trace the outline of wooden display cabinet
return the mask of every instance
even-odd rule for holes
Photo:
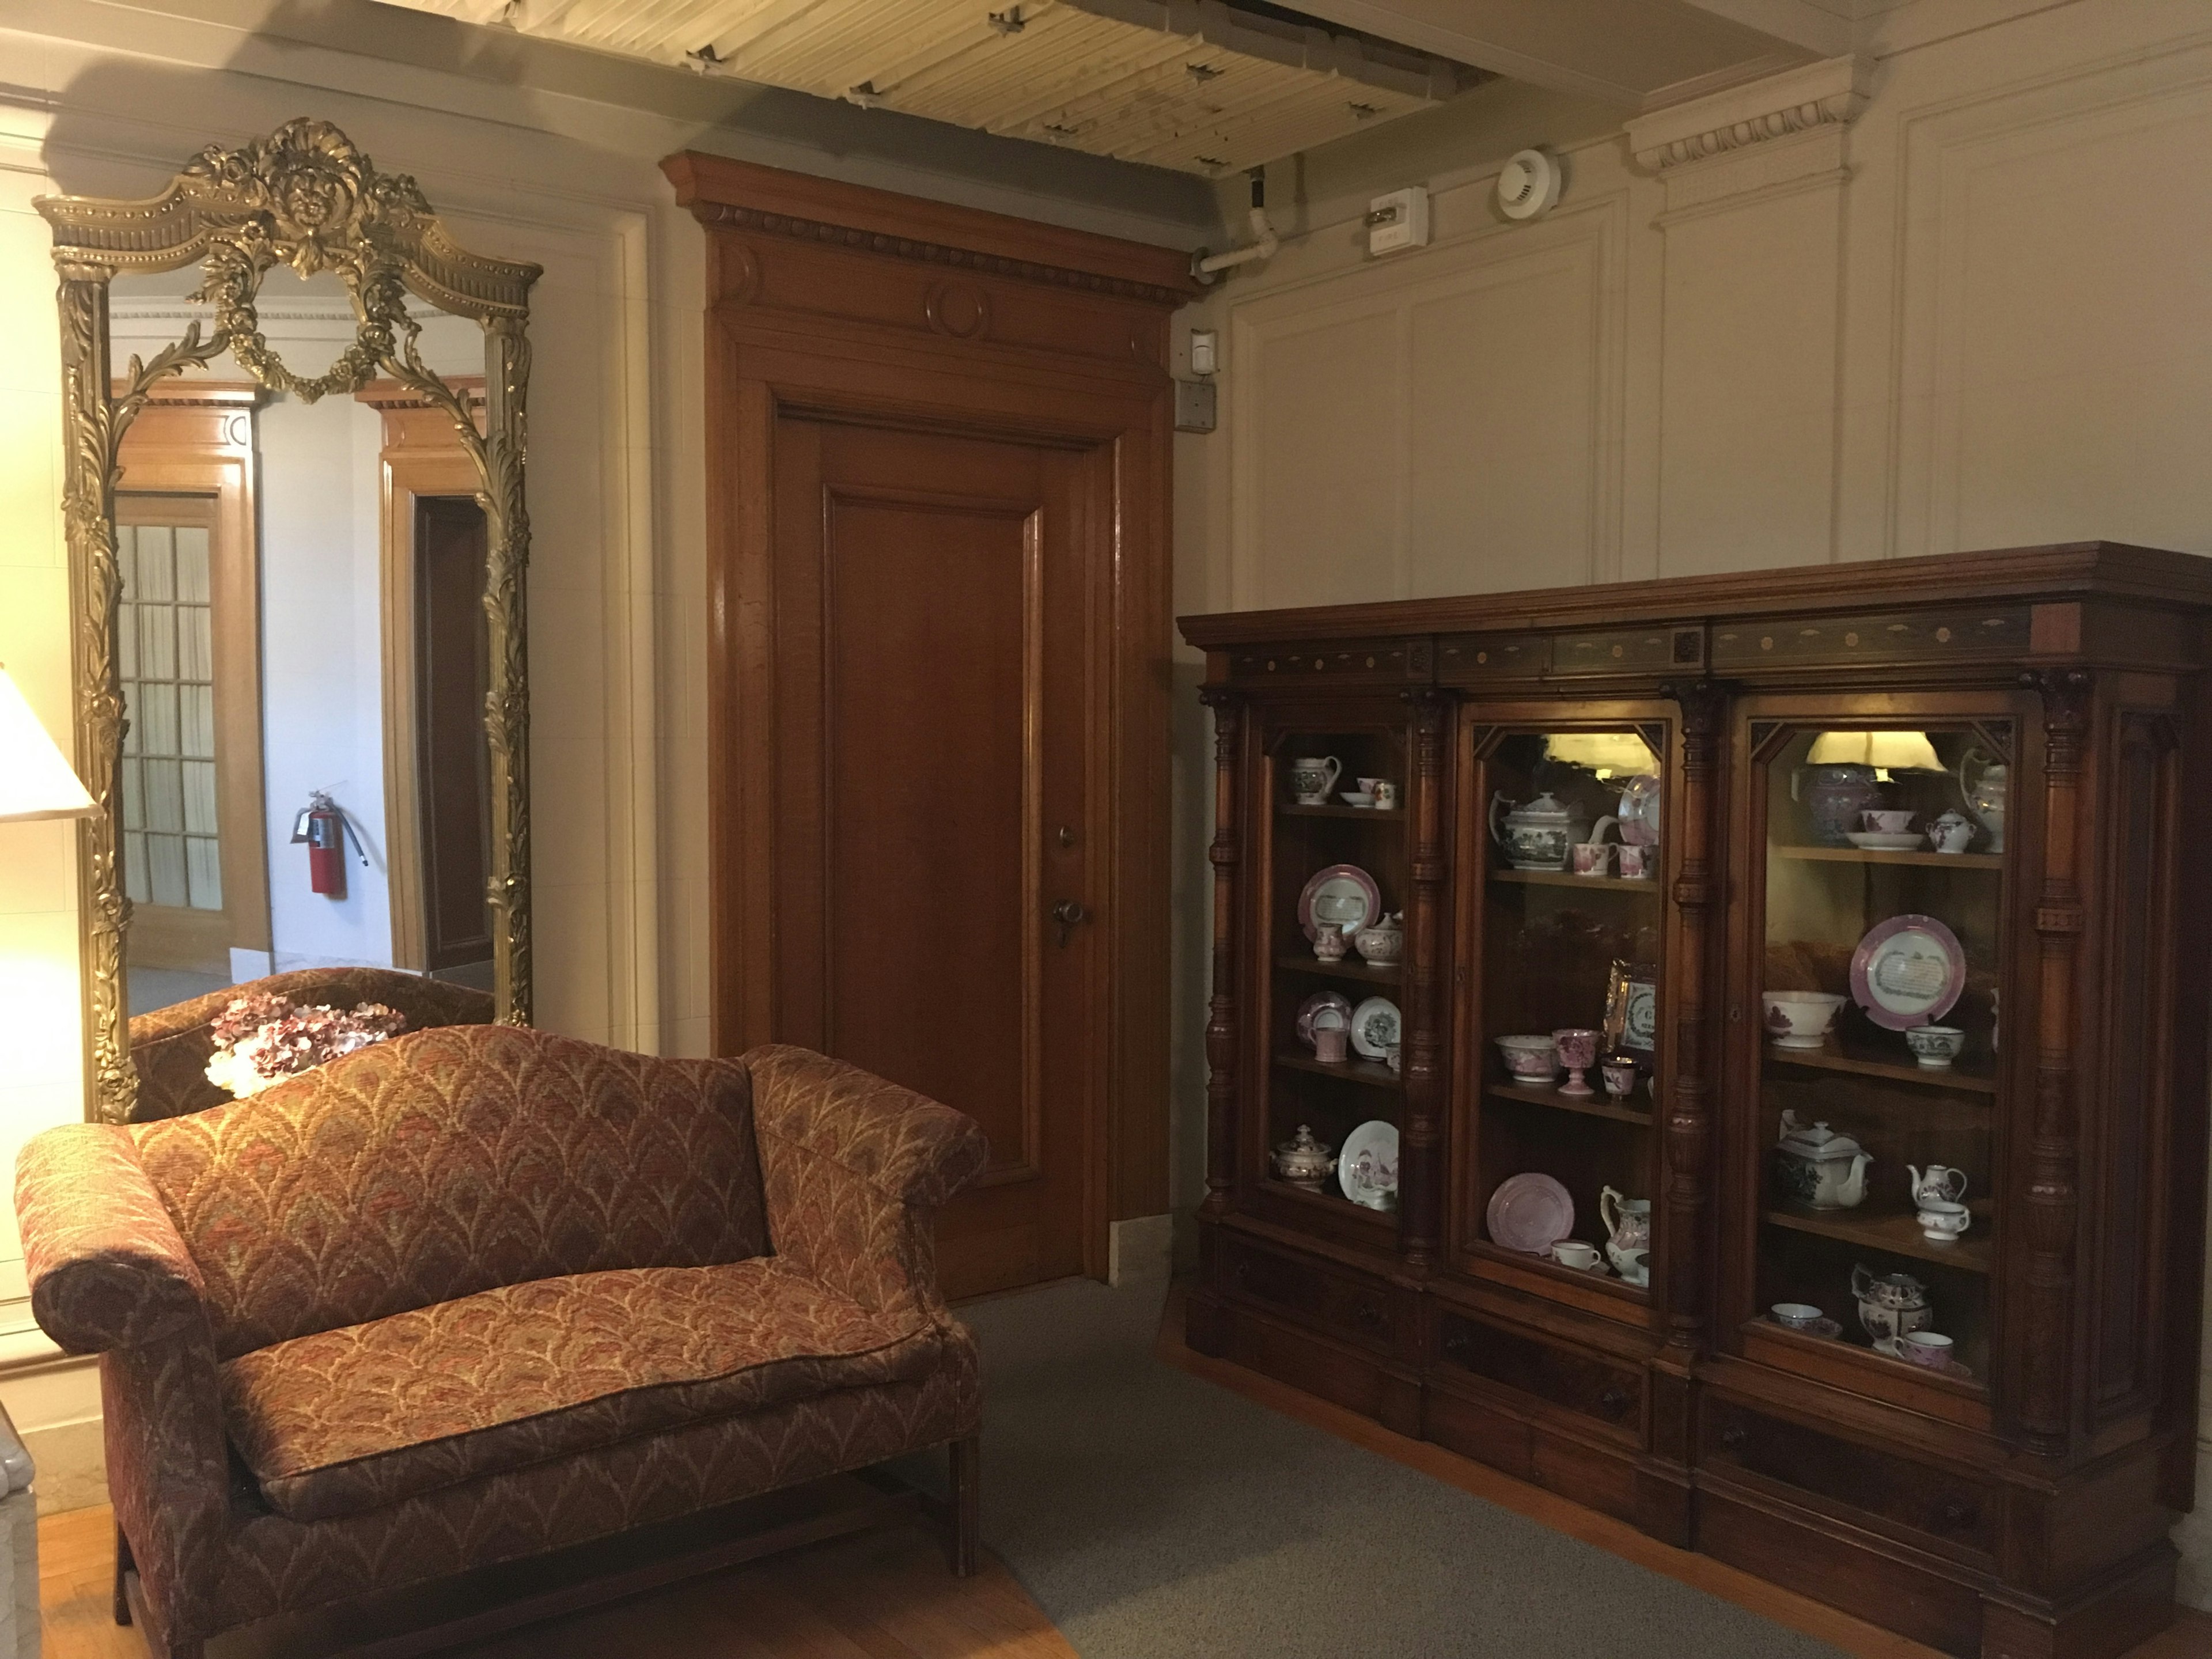
[[[1190,1341],[1954,1653],[2016,1659],[2119,1654],[2171,1616],[2173,1520],[2192,1505],[2207,1143],[2207,884],[2184,854],[2184,805],[2212,787],[2205,675],[2212,562],[2146,550],[2092,544],[1666,582],[1185,619],[1185,636],[1205,651],[1218,739],[1214,981],[1207,1034],[1211,1137]],[[1571,1237],[1604,1246],[1603,1192],[1650,1200],[1647,1281],[1561,1265],[1490,1216],[1501,1182],[1554,1182],[1572,1206]],[[1298,921],[1299,895],[1317,870],[1361,867],[1407,921],[1400,963],[1321,963]],[[1399,1131],[1397,1209],[1375,1210],[1278,1178],[1270,1155],[1304,1123],[1331,1147],[1371,1118]],[[1643,871],[1555,869],[1534,841],[1513,852],[1504,812],[1547,794],[1584,840],[1632,794]],[[1580,1094],[1510,1076],[1496,1038],[1588,1028],[1636,1064],[1633,1087]],[[1328,988],[1399,1006],[1400,1066],[1319,1061],[1296,1031],[1300,1005]],[[1401,783],[1400,811],[1297,804],[1286,768],[1314,754]],[[1910,1322],[1952,1339],[1942,1364],[1915,1364],[1864,1316],[1853,1280],[1909,1281]],[[1776,1145],[1788,1127],[1819,1122],[1856,1142],[1859,1179],[1826,1185]],[[1956,812],[1972,836],[1965,850],[1866,840],[1865,808],[1911,814],[1911,833]],[[1923,1226],[1910,1172],[1963,1182],[1964,1235]],[[1770,1024],[1772,993],[1841,999],[1826,1033]],[[1923,1065],[1905,1031],[1933,1024],[1954,1032],[1949,1065]],[[1790,1329],[1775,1304],[1809,1304],[1829,1322]]]

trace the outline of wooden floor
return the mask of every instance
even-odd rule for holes
[[[826,1544],[607,1607],[555,1620],[465,1650],[479,1659],[1076,1659],[1076,1654],[995,1556],[966,1582],[950,1576],[936,1532],[915,1524]],[[1172,1299],[1157,1350],[1164,1361],[1487,1500],[1867,1659],[1939,1659],[1928,1649],[1703,1556],[1675,1550],[1619,1522],[1435,1446],[1396,1436],[1372,1421],[1238,1368],[1194,1354],[1182,1344],[1181,1297]],[[40,1598],[47,1659],[144,1659],[137,1632],[112,1622],[112,1520],[106,1507],[51,1516],[40,1522]],[[2212,1659],[2212,1614],[2184,1613],[2179,1624],[2128,1659]]]

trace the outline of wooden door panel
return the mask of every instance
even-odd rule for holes
[[[1063,945],[1048,912],[1063,896],[1085,903],[1084,632],[1091,558],[1069,454],[1030,445],[796,419],[781,422],[777,471],[778,834],[790,878],[776,892],[777,1034],[848,1060],[969,1113],[990,1137],[989,1165],[942,1218],[939,1270],[951,1293],[968,1293],[1082,1271],[1082,1159],[1096,1038],[1086,1004],[1090,929],[1076,925]]]

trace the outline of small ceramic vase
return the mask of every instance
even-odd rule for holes
[[[1323,921],[1316,924],[1313,943],[1314,953],[1318,959],[1327,962],[1340,962],[1346,954],[1346,944],[1340,923]]]
[[[1595,1093],[1583,1079],[1587,1070],[1595,1064],[1600,1032],[1590,1028],[1562,1028],[1551,1034],[1561,1062],[1569,1071],[1568,1081],[1559,1086],[1561,1096],[1589,1097]]]

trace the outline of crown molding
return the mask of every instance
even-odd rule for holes
[[[1757,144],[1826,126],[1846,126],[1868,104],[1871,65],[1854,57],[1838,57],[1632,119],[1625,125],[1631,149],[1639,165],[1655,173],[1719,156]]]

